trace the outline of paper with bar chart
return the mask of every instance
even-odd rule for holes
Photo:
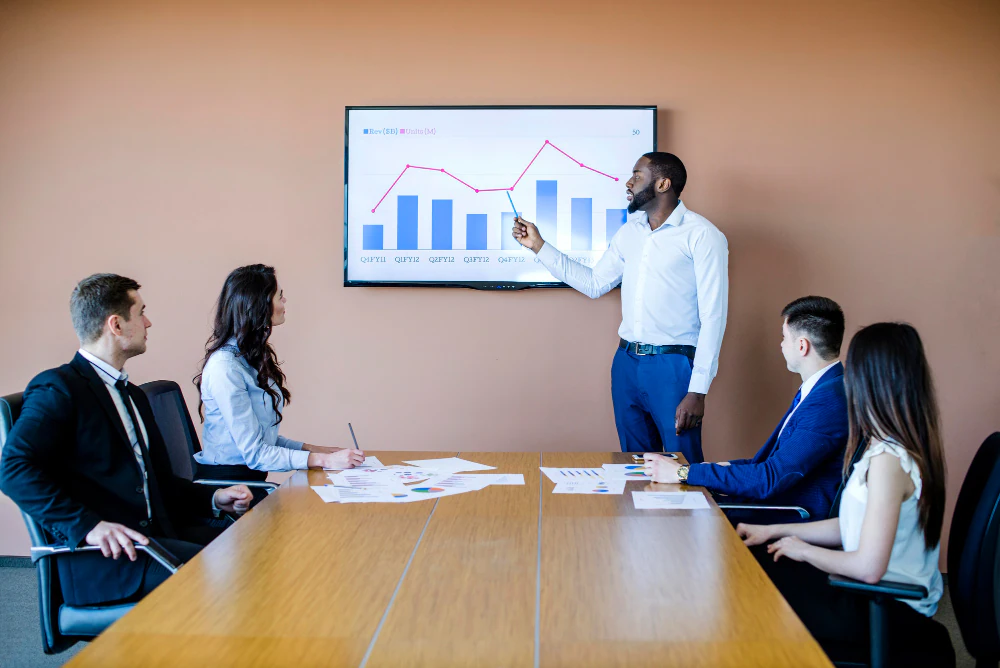
[[[626,219],[625,184],[638,157],[655,148],[655,108],[412,108],[348,109],[348,157],[346,187],[346,282],[350,284],[385,283],[451,283],[511,285],[559,283],[511,234],[515,212],[536,223],[543,238],[575,259],[590,265],[597,261]]]

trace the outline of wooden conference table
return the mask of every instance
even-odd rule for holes
[[[328,483],[324,472],[299,472],[74,658],[69,666],[517,666],[831,666],[825,655],[749,553],[718,508],[693,511],[635,511],[630,492],[650,485],[630,481],[624,495],[552,495],[553,485],[537,467],[595,466],[631,461],[619,453],[465,453],[468,459],[497,467],[496,473],[524,473],[525,486],[492,486],[476,492],[411,504],[325,504],[307,485]],[[384,462],[453,456],[454,452],[374,452]]]

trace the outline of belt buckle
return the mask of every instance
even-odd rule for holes
[[[639,352],[644,346],[648,351],[648,344],[642,344],[637,342],[635,345],[635,354],[638,356],[647,356],[651,353],[647,352]]]

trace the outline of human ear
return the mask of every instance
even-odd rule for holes
[[[811,343],[808,339],[803,337],[799,339],[799,350],[802,356],[804,357],[808,355],[811,349]]]

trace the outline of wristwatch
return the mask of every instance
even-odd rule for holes
[[[688,476],[690,467],[689,465],[683,465],[678,468],[677,472],[677,476],[679,480],[683,483],[687,481]]]

